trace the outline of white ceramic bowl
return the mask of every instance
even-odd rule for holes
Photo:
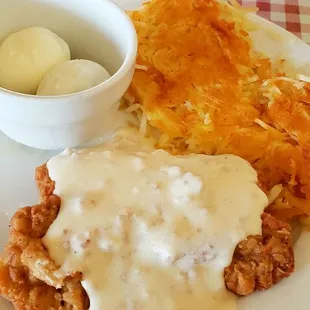
[[[0,42],[11,33],[30,26],[39,26],[46,27],[60,36],[69,44],[71,50],[72,58],[81,58],[95,61],[101,64],[113,75],[109,80],[91,89],[69,95],[44,97],[20,94],[0,88],[0,129],[11,138],[25,145],[42,149],[55,149],[78,146],[92,139],[106,127],[105,120],[109,110],[114,108],[129,86],[133,76],[137,49],[137,41],[135,29],[130,19],[116,4],[108,0],[1,0],[0,19]]]

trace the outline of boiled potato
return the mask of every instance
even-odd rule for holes
[[[50,71],[46,75],[41,82],[38,88],[37,95],[46,96],[52,96],[70,94],[78,92],[94,87],[101,83],[110,78],[109,72],[99,64],[92,61],[80,59],[81,60],[73,60],[62,63],[56,66]]]
[[[40,27],[31,27],[17,32],[10,35],[0,44],[0,86],[13,91],[28,94],[36,94],[37,89],[43,77],[57,64],[70,60],[70,50],[68,44],[56,34],[47,29]]]

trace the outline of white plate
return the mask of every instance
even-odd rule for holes
[[[37,192],[34,180],[34,171],[35,167],[43,163],[53,155],[53,152],[49,152],[31,149],[17,144],[6,137],[0,131],[0,186],[1,190],[0,197],[0,249],[3,247],[7,239],[8,225],[8,216],[11,216],[19,207],[27,205],[34,205],[37,201]],[[246,298],[239,299],[238,310],[289,310],[293,309],[298,310],[308,310],[309,308],[307,297],[310,280],[310,233],[304,233],[296,244],[296,271],[289,279],[285,280],[266,292],[258,293]],[[258,24],[261,30],[256,31],[251,34],[254,39],[255,47],[266,54],[273,59],[279,55],[283,55],[289,62],[288,68],[292,71],[310,75],[310,47],[296,37],[277,26],[256,16],[252,16],[251,19]],[[142,0],[116,0],[115,2],[125,9],[134,9],[140,6]],[[0,298],[0,310],[13,310],[12,306]]]

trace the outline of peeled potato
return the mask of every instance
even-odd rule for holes
[[[72,60],[60,64],[56,66],[50,71],[46,75],[41,82],[38,88],[37,95],[46,96],[50,96],[70,94],[78,92],[94,87],[101,83],[110,78],[110,75],[108,71],[100,65],[92,61],[86,60]]]
[[[70,50],[68,44],[62,39],[54,33],[47,29],[40,27],[31,27],[9,35],[0,46],[0,86],[7,89],[18,92],[28,94],[35,94],[40,83],[45,74],[58,64],[70,60]]]

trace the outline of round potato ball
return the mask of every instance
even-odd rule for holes
[[[53,96],[69,94],[76,93],[96,86],[110,78],[110,74],[107,70],[97,63],[89,60],[77,59],[78,60],[73,60],[62,63],[56,66],[50,71],[46,75],[42,80],[38,88],[37,95],[46,96]]]
[[[28,94],[35,94],[40,83],[45,74],[58,64],[70,60],[70,50],[68,44],[56,34],[47,29],[40,27],[31,27],[19,31],[8,36],[0,45],[0,87],[13,91]]]

